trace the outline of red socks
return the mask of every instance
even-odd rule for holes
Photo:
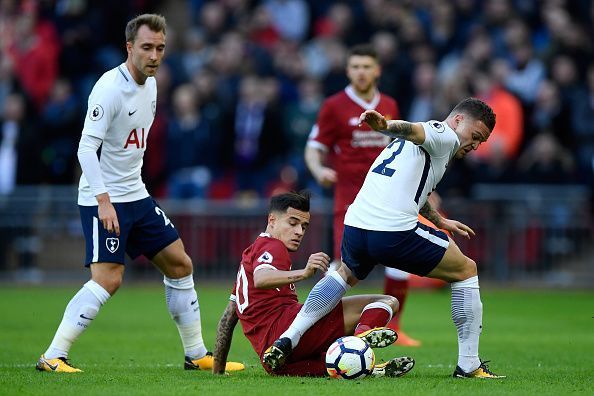
[[[357,335],[374,328],[379,327],[385,327],[392,316],[393,312],[390,306],[383,302],[375,302],[366,305],[361,315],[360,320],[355,330],[354,334]]]

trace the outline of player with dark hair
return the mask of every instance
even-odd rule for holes
[[[294,283],[310,278],[317,272],[326,272],[331,258],[323,252],[312,253],[304,269],[293,270],[289,252],[297,252],[309,223],[309,194],[303,193],[285,193],[272,197],[266,230],[244,252],[230,300],[217,327],[217,339],[215,344],[213,373],[218,374],[223,373],[235,326],[240,321],[245,335],[260,358],[268,345],[284,332],[302,307],[298,300]],[[268,372],[279,375],[308,376],[322,376],[326,374],[324,355],[329,346],[339,337],[354,334],[363,339],[373,347],[384,347],[393,343],[397,336],[394,330],[384,327],[398,308],[398,300],[391,296],[377,295],[359,295],[344,298],[304,334],[300,344],[296,347],[284,366],[274,371],[264,366]],[[371,375],[398,377],[411,370],[415,361],[408,357],[399,357],[375,366]]]
[[[119,288],[122,282],[126,252],[132,259],[144,254],[164,275],[165,293],[168,310],[178,329],[185,354],[184,368],[191,370],[212,370],[213,359],[203,343],[199,304],[193,281],[193,265],[175,228],[164,212],[149,195],[141,178],[141,168],[149,131],[155,116],[157,90],[155,76],[165,53],[166,18],[153,14],[143,14],[129,21],[125,29],[127,56],[126,62],[107,72],[97,81],[89,97],[87,114],[78,150],[78,157],[83,173],[80,180],[78,202],[86,245],[86,267],[90,267],[91,278],[70,301],[50,346],[37,362],[36,368],[41,371],[73,373],[82,371],[69,363],[68,354],[71,346],[96,317],[100,308]],[[230,362],[226,370],[244,370],[244,364]],[[100,149],[100,160],[97,154]]]
[[[346,73],[350,83],[344,90],[329,97],[322,104],[316,123],[312,129],[305,150],[305,161],[308,168],[318,183],[324,187],[334,187],[334,199],[333,220],[334,242],[333,259],[337,264],[340,260],[340,249],[344,225],[344,218],[348,207],[354,200],[362,185],[370,165],[390,141],[390,137],[381,134],[368,127],[359,124],[359,115],[366,110],[375,110],[383,114],[386,119],[399,118],[399,111],[396,101],[378,90],[377,84],[381,71],[377,53],[371,45],[361,44],[351,48],[347,56]],[[390,324],[399,334],[397,344],[408,346],[419,346],[420,342],[410,337],[400,329],[400,319],[407,295],[409,274],[402,271],[393,270],[386,274],[384,293],[396,296],[400,304],[400,310],[395,315]]]
[[[341,253],[343,261],[336,272],[338,276],[326,276],[315,285],[292,324],[264,353],[262,361],[273,369],[279,369],[299,344],[301,337],[325,315],[337,305],[347,289],[366,277],[375,266],[380,263],[422,276],[440,279],[452,284],[452,318],[458,333],[458,363],[453,376],[459,378],[503,378],[489,370],[485,362],[480,360],[478,350],[483,314],[476,263],[462,253],[456,244],[444,232],[422,224],[417,219],[419,212],[439,228],[468,238],[475,233],[470,227],[457,221],[444,218],[432,208],[427,199],[443,176],[451,159],[463,157],[488,139],[495,125],[495,114],[487,104],[475,98],[469,98],[458,103],[443,122],[433,121],[418,123],[396,120],[386,120],[378,111],[368,110],[361,114],[358,122],[365,122],[375,130],[395,138],[382,152],[371,166],[361,189],[346,214]]]

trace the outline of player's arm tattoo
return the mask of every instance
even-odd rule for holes
[[[406,121],[398,120],[392,120],[387,122],[387,129],[378,131],[384,134],[393,138],[402,138],[407,140],[413,136],[413,132],[412,123]]]
[[[442,216],[428,203],[430,202],[426,202],[423,207],[419,211],[421,215],[434,224],[435,226],[439,227],[441,226]]]
[[[236,308],[236,302],[230,301],[225,310],[218,324],[217,329],[215,345],[213,355],[214,360],[213,369],[213,373],[218,374],[224,374],[228,355],[231,345],[234,329],[238,321],[238,318]]]

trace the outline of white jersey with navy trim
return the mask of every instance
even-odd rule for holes
[[[354,202],[349,207],[346,214],[344,224],[362,229],[380,231],[404,231],[414,229],[417,223],[419,211],[426,202],[428,196],[435,188],[445,172],[448,164],[460,146],[459,140],[455,132],[443,122],[435,121],[422,122],[426,137],[424,143],[420,145],[401,139],[397,139],[390,143],[374,161]]]
[[[149,131],[155,116],[157,93],[155,77],[148,77],[143,85],[137,84],[124,63],[107,72],[97,81],[88,99],[88,110],[82,134],[93,136],[102,140],[100,151],[100,167],[103,180],[112,202],[130,202],[139,200],[150,196],[141,178],[141,169]],[[95,206],[97,202],[86,179],[84,174],[80,178],[78,204],[84,206]]]

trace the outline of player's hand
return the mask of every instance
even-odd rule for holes
[[[98,206],[98,214],[99,220],[107,231],[111,233],[115,233],[119,238],[120,232],[120,228],[117,216],[117,214],[113,205],[110,201],[108,194],[104,193],[97,196]]]
[[[330,257],[326,253],[322,252],[311,254],[304,270],[304,277],[308,278],[314,275],[316,271],[327,272],[329,267]]]
[[[319,172],[315,175],[317,181],[322,187],[327,188],[333,186],[337,181],[337,175],[336,171],[330,168],[326,167],[322,167]]]
[[[385,118],[378,112],[374,110],[367,110],[361,114],[359,118],[359,126],[361,126],[364,122],[368,124],[372,129],[377,130],[387,130],[387,122]]]
[[[443,220],[439,226],[439,228],[446,230],[453,234],[457,234],[465,237],[470,240],[470,235],[475,236],[475,232],[468,226],[458,221],[454,220],[447,219],[443,219]]]

